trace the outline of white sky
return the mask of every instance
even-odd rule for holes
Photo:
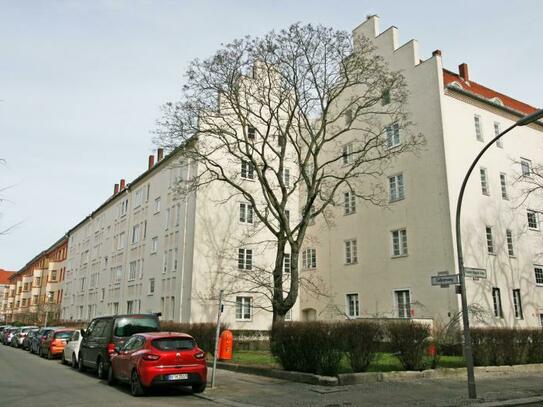
[[[283,28],[294,22],[318,23],[350,31],[372,13],[381,16],[381,31],[392,25],[399,27],[401,44],[413,38],[419,41],[422,59],[429,57],[434,49],[442,49],[445,68],[456,71],[459,63],[468,62],[471,79],[537,107],[543,106],[541,75],[543,64],[541,48],[543,9],[539,0],[507,1],[434,1],[368,1],[364,0],[342,1],[188,1],[142,0],[18,1],[0,0],[0,156],[8,162],[0,170],[0,187],[13,186],[2,193],[10,201],[0,204],[0,230],[19,222],[19,226],[0,239],[0,268],[18,270],[39,252],[47,248],[100,204],[112,193],[114,183],[124,177],[129,182],[146,169],[148,155],[153,152],[152,134],[161,104],[177,98],[188,61],[209,56],[223,43],[245,35],[261,35],[273,29]]]

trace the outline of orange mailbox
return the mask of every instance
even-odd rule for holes
[[[219,342],[219,346],[218,359],[223,360],[231,360],[233,352],[233,336],[232,331],[226,330],[221,333]]]

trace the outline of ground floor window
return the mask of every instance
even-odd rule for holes
[[[514,289],[513,292],[514,307],[515,317],[517,319],[523,319],[523,314],[521,298],[520,289]]]
[[[236,297],[236,320],[251,320],[252,316],[252,297]]]
[[[395,296],[397,312],[397,316],[400,318],[411,318],[411,305],[410,290],[395,290]]]
[[[503,317],[503,313],[501,301],[501,296],[500,289],[495,287],[492,290],[493,305],[495,318],[496,317],[501,318]]]
[[[358,294],[348,294],[346,295],[347,315],[350,317],[358,317],[359,315],[359,301]]]

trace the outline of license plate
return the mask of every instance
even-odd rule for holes
[[[172,380],[170,381],[177,380],[184,380],[188,379],[188,374],[171,374],[173,375],[168,375],[168,380]]]

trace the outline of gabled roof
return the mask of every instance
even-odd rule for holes
[[[466,80],[458,74],[445,69],[443,69],[443,74],[444,86],[454,89],[454,84],[459,85],[464,92],[472,94],[481,98],[485,99],[494,104],[501,105],[522,115],[528,115],[538,110],[534,107],[491,89],[471,80],[472,79]]]
[[[9,271],[2,269],[0,269],[0,285],[10,284],[9,278],[15,273],[13,271]]]

